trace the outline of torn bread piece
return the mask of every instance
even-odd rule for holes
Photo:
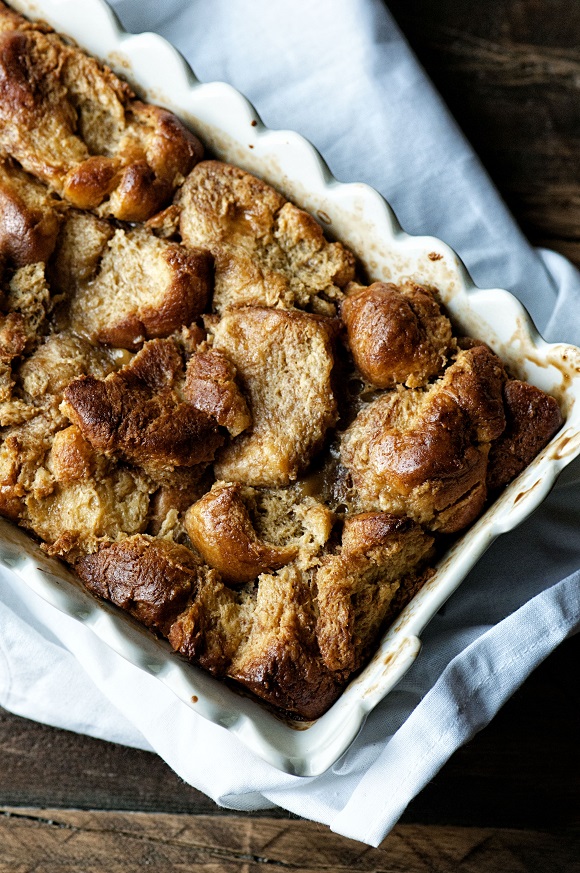
[[[518,380],[509,379],[504,386],[504,404],[507,422],[505,430],[500,437],[491,443],[488,466],[487,487],[491,491],[504,487],[520,473],[547,444],[552,437],[562,426],[563,420],[559,407],[555,399],[534,386]]]
[[[203,161],[188,176],[177,200],[181,210],[180,231],[186,245],[209,248],[215,260],[215,287],[213,306],[220,314],[230,307],[248,304],[284,308],[307,308],[325,315],[335,315],[344,286],[355,277],[354,256],[341,243],[329,243],[314,218],[288,201],[264,182],[236,167],[217,161]]]
[[[216,348],[192,354],[188,362],[186,370],[186,379],[183,391],[186,399],[200,410],[210,413],[220,425],[227,428],[231,436],[235,437],[250,427],[252,419],[247,403],[236,382],[237,372],[233,364]]]
[[[190,539],[208,565],[220,571],[221,578],[228,584],[238,585],[254,580],[263,572],[278,569],[293,560],[298,555],[298,548],[290,546],[279,547],[261,540],[254,529],[248,509],[244,503],[242,486],[238,483],[216,483],[210,491],[188,509],[184,520],[185,528]]]
[[[413,578],[432,554],[433,538],[426,534],[420,526],[408,518],[401,518],[385,513],[370,512],[347,517],[345,521],[340,552],[324,558],[316,576],[318,615],[316,633],[324,664],[331,670],[352,672],[360,666],[374,643],[397,591],[407,577]]]
[[[10,160],[0,160],[0,261],[16,268],[47,261],[55,248],[62,212],[62,205],[57,198],[51,195],[46,187],[32,178]]]
[[[72,422],[78,426],[83,436],[97,451],[126,460],[144,469],[154,478],[181,467],[202,472],[213,459],[216,451],[224,442],[224,436],[214,418],[182,399],[180,388],[183,380],[183,361],[175,343],[171,339],[150,341],[128,364],[103,380],[85,376],[70,382],[64,393],[65,402],[63,409]]]
[[[138,101],[128,85],[120,80],[105,66],[56,34],[44,23],[31,23],[0,3],[0,154],[14,158],[26,170],[77,207],[84,209],[101,208],[102,212],[126,221],[144,221],[168,203],[175,189],[202,156],[203,149],[199,141],[168,111]]]
[[[386,393],[362,410],[343,436],[341,450],[342,461],[351,474],[363,510],[378,510],[409,516],[430,529],[448,533],[458,531],[474,520],[483,508],[487,496],[486,481],[490,444],[502,434],[505,428],[503,390],[506,374],[501,362],[485,345],[459,352],[456,360],[429,390],[403,389]]]
[[[332,384],[334,323],[328,319],[294,310],[288,311],[256,307],[244,307],[227,313],[212,328],[214,348],[222,351],[235,366],[248,399],[253,421],[252,431],[242,434],[223,450],[214,466],[218,479],[259,486],[281,486],[294,481],[322,445],[326,433],[337,421],[337,406]]]
[[[158,238],[153,233],[142,228],[130,230],[117,229],[109,236],[103,223],[75,218],[69,233],[70,245],[61,245],[56,263],[62,285],[66,282],[67,275],[72,275],[75,289],[70,305],[69,320],[71,329],[95,342],[135,350],[148,339],[165,337],[194,321],[204,310],[209,300],[211,280],[211,263],[207,253]],[[77,246],[79,236],[88,238],[84,246],[72,256],[71,246]]]

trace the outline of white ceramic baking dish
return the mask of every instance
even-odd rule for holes
[[[580,350],[565,344],[548,345],[538,334],[522,305],[506,291],[477,289],[456,254],[441,241],[428,237],[412,237],[403,232],[384,198],[365,184],[338,184],[315,149],[295,132],[267,130],[248,101],[226,83],[200,84],[176,50],[155,34],[130,35],[122,31],[112,11],[100,0],[10,0],[13,7],[32,18],[42,18],[112,66],[146,98],[173,110],[198,133],[214,154],[255,173],[317,216],[328,232],[351,247],[374,279],[396,281],[408,276],[437,286],[454,321],[463,331],[487,341],[517,375],[559,398],[566,424],[547,447],[441,560],[435,574],[384,636],[373,659],[326,714],[310,725],[286,723],[256,702],[188,664],[121,611],[90,596],[65,566],[45,556],[27,535],[6,521],[0,521],[0,562],[11,569],[43,599],[89,626],[102,640],[130,662],[156,676],[200,715],[231,731],[259,755],[279,769],[298,775],[319,775],[339,758],[359,731],[369,711],[395,686],[419,654],[421,632],[498,534],[514,528],[535,509],[547,495],[560,471],[580,452]]]

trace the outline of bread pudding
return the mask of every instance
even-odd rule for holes
[[[216,676],[230,679],[287,714],[311,720],[324,713],[370,656],[381,634],[430,576],[436,559],[548,442],[563,422],[555,399],[518,380],[483,342],[458,335],[440,302],[438,289],[409,280],[398,285],[369,281],[346,246],[326,239],[319,223],[267,184],[239,168],[204,157],[201,142],[169,112],[144,103],[114,73],[42,24],[33,24],[0,4],[0,513],[36,535],[48,553],[68,563],[91,592],[123,608],[186,658]]]

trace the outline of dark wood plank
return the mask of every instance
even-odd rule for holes
[[[489,726],[455,754],[432,783],[414,800],[405,814],[403,821],[448,825],[475,825],[496,827],[565,828],[580,825],[580,694],[576,677],[580,653],[580,635],[567,641],[547,659],[508,703]],[[206,797],[185,784],[157,756],[47,727],[1,712],[0,717],[0,803],[13,806],[57,807],[91,809],[227,814]],[[288,815],[281,811],[262,813],[282,817]]]
[[[573,873],[578,870],[579,836],[574,834],[564,840],[558,833],[474,828],[444,828],[409,825],[398,826],[377,850],[333,834],[329,831],[309,822],[227,817],[47,810],[16,810],[0,809],[0,873],[28,873],[33,870],[51,873],[68,869],[85,873],[129,873],[146,868],[168,872],[194,870],[216,873],[254,873],[268,866],[311,872],[356,870],[362,873],[401,873],[406,870],[415,873],[456,873],[495,873],[499,870],[539,873],[548,857],[550,873]]]
[[[580,263],[580,105],[578,94],[580,78],[580,4],[559,0],[506,0],[502,2],[463,0],[390,0],[389,6],[426,69],[475,148],[516,217],[533,242],[555,248]]]

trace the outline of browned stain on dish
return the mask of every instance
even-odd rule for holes
[[[443,255],[439,253],[435,252],[429,252],[428,257],[431,261],[435,261],[443,259]]]
[[[192,695],[191,698],[191,702],[195,704],[196,703],[197,703],[199,699],[197,695]]]
[[[514,507],[522,499],[534,491],[540,483],[540,481],[536,481],[531,487],[521,492],[515,497],[514,502]]]

